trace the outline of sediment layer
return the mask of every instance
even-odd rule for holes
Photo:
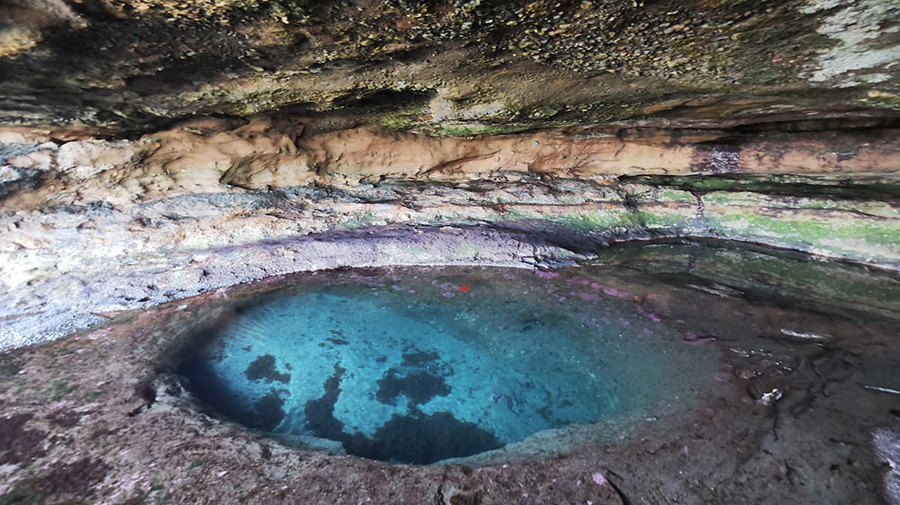
[[[55,338],[103,319],[98,315],[147,306],[270,275],[334,267],[400,263],[536,264],[591,256],[600,247],[621,241],[667,237],[719,238],[760,244],[891,269],[900,268],[900,208],[897,203],[900,151],[896,129],[886,128],[792,132],[784,131],[686,130],[585,128],[495,136],[443,138],[360,129],[316,133],[316,122],[294,117],[260,117],[245,121],[197,120],[132,140],[88,139],[64,142],[11,129],[2,135],[8,177],[0,217],[0,287],[4,301],[1,312],[4,347]],[[411,249],[392,243],[399,227],[406,230],[440,230],[441,240]]]

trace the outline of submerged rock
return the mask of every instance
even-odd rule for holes
[[[603,503],[834,503],[898,501],[894,397],[900,261],[900,6],[893,0],[682,1],[218,0],[0,0],[0,462],[0,503]],[[336,279],[345,274],[385,300],[433,298],[435,307],[474,307],[445,318],[449,328],[487,331],[463,360],[441,350],[401,344],[387,328],[359,362],[360,337],[331,327],[310,346],[306,329],[293,327],[291,360],[252,341],[235,348],[201,346],[213,326],[247,320],[245,299],[286,283]],[[616,401],[582,390],[615,369],[649,388],[614,400],[638,404],[672,388],[685,388],[624,424],[588,423]],[[580,313],[572,335],[622,329],[604,341],[615,359],[595,363],[600,340],[563,360],[552,345],[572,338],[553,333]],[[394,277],[390,265],[458,265],[467,268],[422,285]],[[552,393],[553,374],[525,373],[516,351],[543,351],[544,366],[580,376]],[[516,296],[536,300],[532,314],[489,330],[478,325],[524,309],[501,290],[512,280],[528,286]],[[661,351],[693,357],[672,381],[650,366]],[[521,268],[498,278],[472,266]],[[513,384],[460,378],[516,375]],[[337,309],[334,320],[352,321],[359,314]],[[441,465],[413,466],[372,462],[353,455],[395,462]]]
[[[889,463],[893,452],[894,395],[862,388],[859,384],[889,386],[896,375],[896,297],[893,312],[843,308],[840,294],[826,296],[829,290],[784,291],[780,297],[767,296],[784,280],[735,276],[729,283],[743,287],[727,298],[702,290],[694,272],[711,275],[731,265],[718,249],[704,261],[722,261],[722,268],[692,269],[690,258],[705,258],[697,245],[674,245],[667,256],[657,244],[645,255],[623,248],[610,253],[608,266],[557,269],[555,278],[541,278],[528,269],[509,271],[473,267],[322,272],[238,287],[122,317],[110,324],[52,343],[0,354],[0,400],[8,414],[0,415],[0,459],[5,462],[2,499],[117,501],[135,497],[212,502],[235,496],[256,503],[332,502],[336,500],[404,502],[478,496],[481,503],[575,502],[612,503],[647,501],[661,496],[684,503],[738,500],[833,503],[877,502],[893,490]],[[644,385],[661,396],[623,421],[608,417],[596,423],[543,432],[487,453],[425,466],[384,463],[343,455],[345,451],[389,460],[392,454],[420,463],[443,459],[472,444],[481,450],[495,446],[486,425],[427,410],[428,402],[384,421],[369,434],[346,434],[353,421],[341,407],[363,365],[374,367],[407,366],[439,371],[448,353],[399,347],[394,353],[372,353],[372,361],[329,361],[310,387],[323,417],[338,420],[335,443],[306,435],[268,434],[242,427],[197,401],[191,392],[199,385],[173,373],[181,357],[190,360],[214,326],[271,289],[346,289],[347,284],[366,289],[371,299],[404,310],[412,299],[444,308],[458,330],[480,328],[492,356],[521,360],[518,350],[536,348],[539,367],[550,366],[563,338],[548,338],[566,317],[578,319],[587,349],[600,349],[600,335],[610,343],[601,366],[587,362],[591,352],[575,353],[559,367],[606,386],[615,383],[600,377],[618,367],[619,384]],[[862,268],[817,262],[822,274],[794,285],[814,287],[840,280],[848,291],[881,293],[871,286],[897,284],[892,274],[853,275]],[[291,418],[287,388],[301,377],[301,363],[292,361],[290,384],[246,379],[246,366],[235,367],[235,376],[260,385],[261,397],[278,396],[272,403]],[[786,326],[803,333],[833,335],[826,347],[770,338]],[[333,344],[327,327],[320,333],[321,353],[348,353],[358,336],[344,331],[345,344]],[[688,365],[675,367],[673,380],[659,380],[660,356],[675,356],[689,356]],[[512,391],[495,389],[484,400],[493,412],[506,412],[504,400],[493,401],[493,394],[508,395],[519,410],[527,400]],[[447,306],[442,284],[472,287]],[[263,350],[238,344],[232,352],[252,363]],[[701,347],[682,344],[687,333],[718,336]],[[522,321],[502,331],[517,338],[504,338],[492,321],[514,316]],[[784,394],[768,406],[756,402],[760,395],[776,390]],[[769,252],[770,260],[796,266],[790,254]],[[583,302],[569,292],[593,293],[599,299]],[[748,265],[763,252],[745,251]],[[643,402],[649,398],[637,393],[624,399]],[[462,364],[455,364],[451,379],[463,373]],[[236,398],[220,388],[218,398]],[[371,375],[374,394],[380,373]],[[603,286],[628,297],[606,294]],[[487,368],[489,374],[506,370],[502,367]]]

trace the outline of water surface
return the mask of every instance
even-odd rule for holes
[[[334,273],[262,297],[234,308],[208,335],[201,352],[181,367],[197,396],[228,417],[256,429],[308,441],[327,439],[346,453],[384,461],[425,464],[497,449],[545,430],[601,422],[608,426],[627,426],[684,406],[717,369],[716,353],[706,346],[684,344],[684,335],[644,305],[647,293],[632,293],[585,275],[502,268],[418,268],[393,268],[387,271]]]

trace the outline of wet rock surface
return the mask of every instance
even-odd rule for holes
[[[782,285],[757,278],[751,287],[711,277],[706,269],[692,273],[705,248],[671,246],[665,260],[640,261],[641,270],[613,260],[608,269],[565,269],[533,276],[545,286],[572,286],[573,279],[586,279],[585,293],[620,301],[624,296],[643,307],[648,324],[659,319],[677,327],[686,349],[702,348],[719,356],[719,371],[698,379],[711,387],[692,394],[695,406],[670,415],[650,415],[630,430],[607,432],[602,422],[590,428],[602,436],[585,443],[584,432],[556,432],[535,441],[539,447],[556,447],[556,453],[518,458],[514,450],[493,461],[491,455],[439,466],[392,465],[325,453],[302,441],[280,441],[236,425],[204,409],[184,387],[183,379],[172,373],[173,359],[191,346],[191,328],[212,323],[235,303],[285,283],[328,282],[329,274],[268,281],[121,316],[109,324],[54,343],[6,352],[1,357],[4,438],[0,443],[4,465],[0,497],[36,502],[162,500],[177,502],[221,500],[223,496],[250,503],[359,501],[419,503],[424,499],[438,503],[556,503],[565,502],[624,503],[762,501],[837,503],[878,503],[889,498],[895,478],[884,461],[893,461],[896,395],[871,388],[896,388],[896,306],[881,314],[842,307],[842,294],[810,294],[800,307],[764,294]],[[359,277],[380,290],[402,281],[402,270],[364,270]],[[477,269],[447,274],[465,279],[475,297],[480,275]],[[836,265],[829,277],[847,279],[842,267]],[[654,264],[663,270],[651,276],[641,272]],[[641,250],[624,249],[627,257]],[[592,282],[607,288],[593,291]]]
[[[436,503],[898,503],[896,332],[900,246],[900,83],[899,6],[889,0],[685,1],[206,0],[0,0],[0,503]],[[558,283],[577,275],[564,268],[591,261],[611,271],[574,297],[585,302],[626,297],[679,329],[679,345],[716,351],[723,365],[709,380],[721,389],[696,393],[699,406],[673,416],[649,414],[640,426],[614,440],[561,433],[539,435],[533,445],[560,450],[488,454],[439,466],[389,465],[347,456],[344,444],[383,458],[388,435],[347,440],[332,409],[346,366],[333,368],[309,410],[319,421],[319,436],[263,436],[286,417],[283,386],[299,373],[263,356],[241,373],[268,388],[243,428],[188,393],[173,361],[190,347],[194,329],[214,322],[237,301],[302,278],[290,275],[352,266],[377,286],[395,265],[487,265],[537,269],[536,278]],[[382,405],[411,396],[417,408],[446,392],[438,376],[412,354],[409,363],[383,378]],[[491,446],[481,428],[419,411],[393,423],[401,431],[418,422],[427,436],[449,430]],[[419,463],[456,455],[447,443]],[[346,346],[347,338],[335,334],[329,345]],[[409,381],[428,385],[417,398]]]

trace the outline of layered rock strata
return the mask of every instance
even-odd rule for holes
[[[131,140],[67,140],[11,129],[3,134],[6,197],[0,203],[3,237],[0,241],[3,343],[7,347],[54,338],[103,320],[104,314],[147,306],[270,275],[351,265],[430,263],[542,264],[587,257],[604,245],[625,240],[676,237],[711,237],[763,244],[891,269],[900,267],[900,209],[897,204],[900,153],[896,130],[880,121],[836,132],[817,122],[796,133],[803,125],[756,125],[730,129],[582,128],[511,135],[439,138],[366,128],[325,131],[311,118],[267,116],[244,120],[198,119]],[[436,230],[414,240],[406,230]],[[398,232],[404,244],[424,242],[417,250],[397,245]],[[489,228],[497,232],[477,232],[472,227]]]

